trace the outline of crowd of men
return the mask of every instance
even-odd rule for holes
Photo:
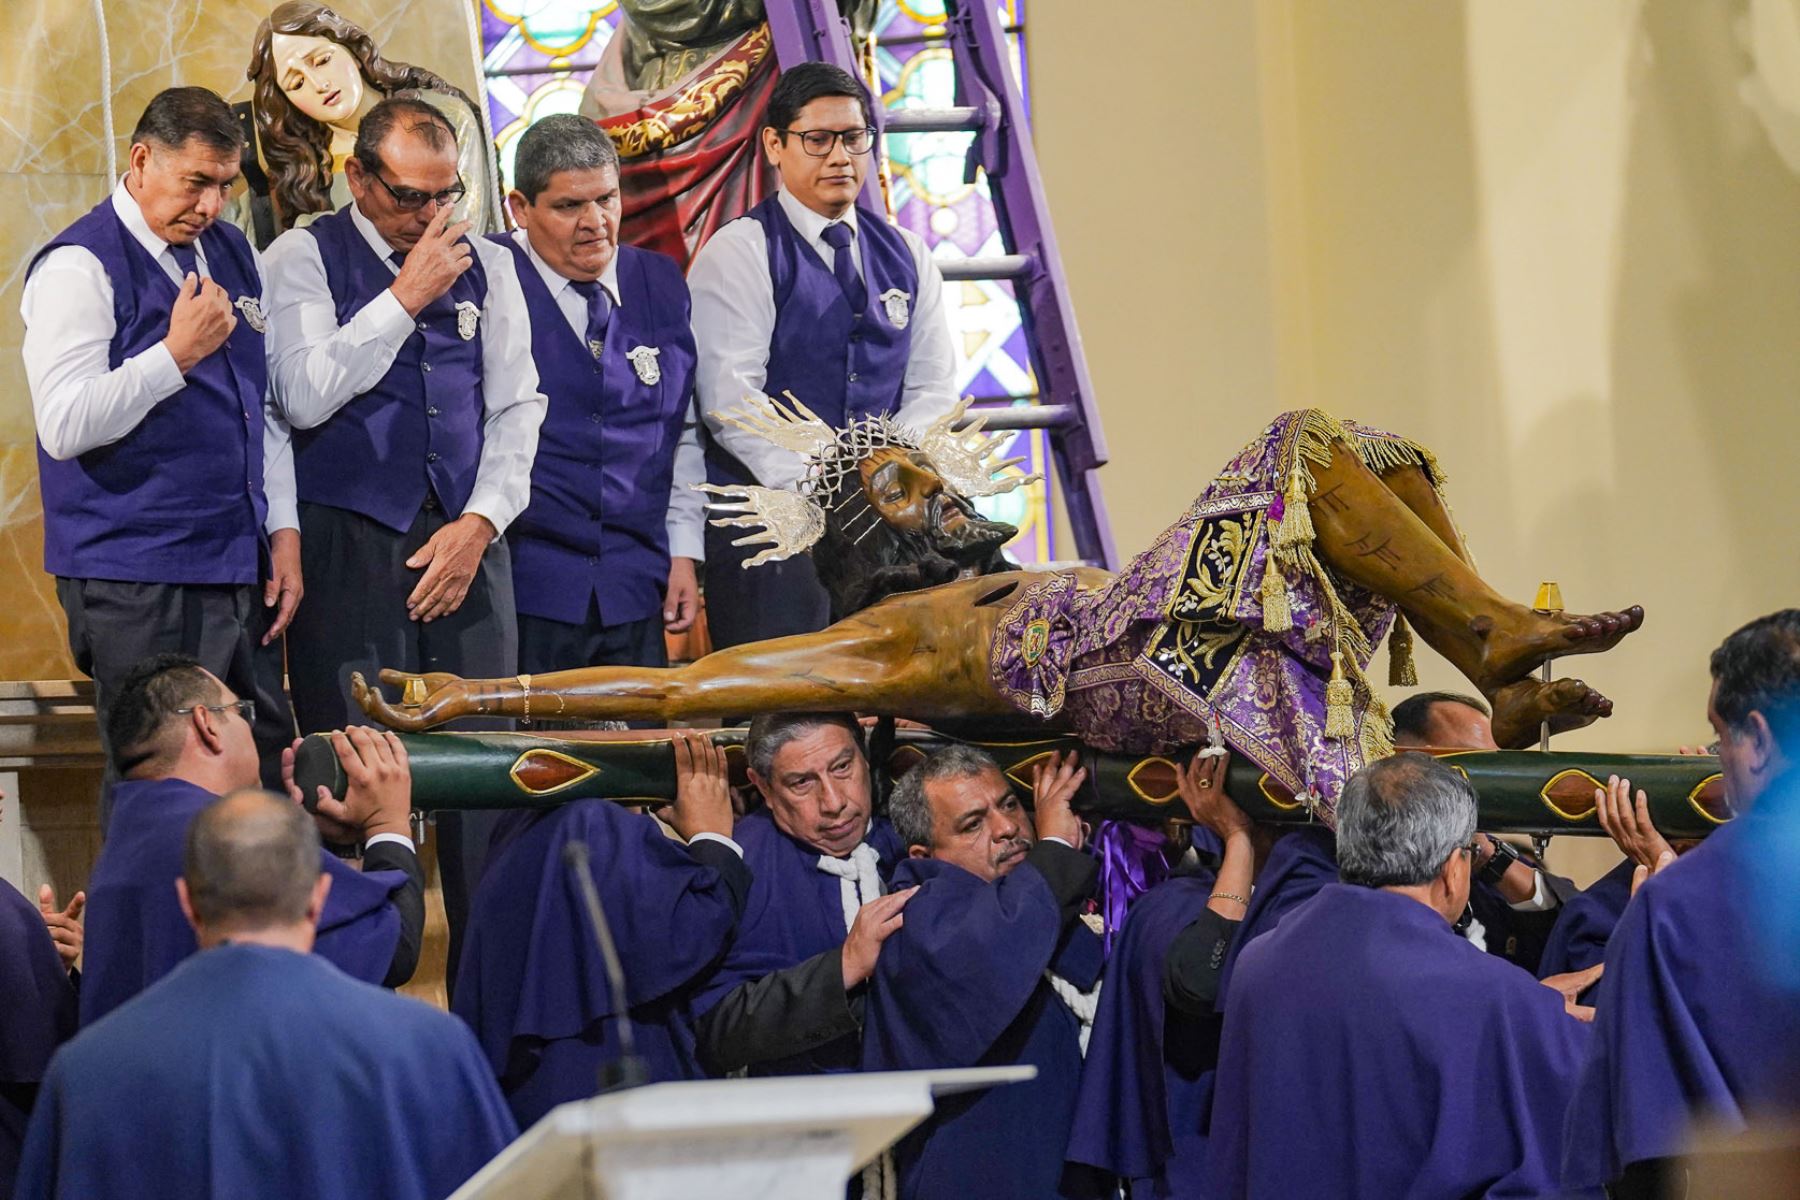
[[[873,138],[865,93],[848,74],[814,64],[782,75],[761,134],[782,189],[703,246],[688,276],[659,255],[619,245],[618,156],[591,121],[550,117],[519,139],[508,236],[471,240],[449,214],[462,193],[452,130],[435,109],[401,94],[366,114],[346,174],[354,202],[255,252],[218,217],[244,148],[228,107],[202,88],[162,92],[137,124],[126,178],[34,260],[21,309],[40,439],[47,550],[78,662],[96,678],[110,763],[105,842],[87,891],[65,908],[0,887],[0,1197],[88,1198],[209,1195],[443,1197],[555,1105],[593,1095],[599,1083],[1029,1063],[1032,1081],[954,1097],[850,1185],[862,1197],[1424,1197],[1655,1194],[1696,1128],[1800,1111],[1800,1006],[1762,974],[1744,863],[1765,824],[1798,803],[1790,756],[1800,744],[1800,609],[1751,622],[1714,653],[1708,711],[1735,820],[1696,846],[1669,847],[1626,780],[1610,780],[1595,804],[1627,861],[1585,893],[1477,827],[1476,798],[1463,775],[1405,752],[1355,775],[1338,799],[1336,827],[1257,828],[1227,794],[1225,756],[1205,751],[1179,772],[1193,840],[1176,875],[1137,897],[1120,929],[1094,929],[1095,858],[1070,804],[1085,775],[1072,756],[1041,761],[1026,800],[985,753],[953,746],[913,768],[878,812],[862,726],[848,713],[758,714],[747,735],[751,804],[731,795],[723,755],[701,734],[677,735],[677,798],[658,816],[599,801],[443,823],[451,1015],[389,993],[418,963],[424,908],[404,746],[357,721],[346,681],[380,667],[498,676],[586,664],[662,664],[664,635],[692,622],[703,560],[716,643],[821,626],[830,608],[806,558],[740,572],[744,551],[705,528],[694,482],[788,484],[784,466],[713,418],[747,393],[792,390],[831,423],[876,412],[929,421],[955,400],[939,275],[917,239],[856,212]],[[1479,701],[1430,693],[1396,710],[1401,746],[1492,747]],[[300,732],[333,731],[344,795],[303,797],[293,779],[295,720]],[[609,975],[564,853],[584,846],[625,968]]]

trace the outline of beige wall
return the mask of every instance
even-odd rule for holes
[[[23,330],[16,312],[26,266],[34,250],[108,193],[113,181],[107,174],[99,25],[91,0],[0,0],[0,211],[7,215],[0,227],[0,568],[0,679],[69,678],[72,674],[60,611],[42,567],[42,533],[31,409],[18,349]],[[178,84],[208,85],[236,103],[250,96],[244,75],[254,30],[277,0],[188,0],[172,5],[133,0],[101,0],[109,38],[116,154],[123,161],[130,131],[145,104],[159,89]],[[332,0],[337,11],[373,31],[388,57],[426,65],[472,92],[478,81],[478,63],[466,15],[472,0]]]
[[[1565,740],[1568,747],[1657,750],[1705,738],[1706,653],[1742,620],[1800,600],[1796,402],[1800,400],[1800,178],[1785,167],[1739,88],[1753,63],[1735,28],[1748,3],[1522,0],[1138,1],[1113,35],[1097,36],[1090,7],[1040,0],[1028,14],[1038,143],[1114,459],[1103,476],[1121,550],[1141,548],[1219,463],[1274,411],[1309,404],[1409,432],[1434,447],[1451,476],[1453,502],[1486,576],[1505,594],[1529,602],[1540,579],[1559,579],[1571,609],[1645,604],[1647,626],[1615,654],[1563,665],[1615,698],[1616,717]],[[1427,651],[1420,666],[1426,686],[1457,686],[1456,674]]]

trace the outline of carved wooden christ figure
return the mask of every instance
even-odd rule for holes
[[[1313,410],[1283,414],[1233,458],[1180,519],[1117,575],[1087,567],[1050,573],[1010,570],[998,551],[1014,530],[980,517],[970,500],[1025,482],[991,461],[1003,439],[951,428],[961,411],[918,435],[875,417],[837,432],[804,410],[767,403],[730,418],[809,460],[800,490],[721,489],[720,522],[750,529],[743,542],[767,546],[748,566],[810,549],[841,620],[820,632],[736,647],[671,670],[600,666],[521,678],[477,680],[382,671],[382,682],[403,687],[409,702],[396,706],[357,677],[352,688],[369,715],[399,729],[422,730],[462,716],[672,721],[775,710],[846,709],[940,723],[1009,717],[1072,732],[1097,749],[1156,755],[1222,738],[1297,794],[1312,788],[1329,803],[1350,772],[1391,750],[1387,712],[1364,674],[1376,645],[1391,631],[1398,683],[1410,672],[1408,624],[1493,703],[1495,736],[1503,747],[1525,745],[1543,722],[1568,730],[1611,714],[1611,702],[1578,680],[1533,678],[1548,658],[1607,650],[1642,623],[1642,608],[1584,616],[1540,613],[1502,597],[1477,574],[1442,495],[1442,474],[1430,453],[1412,441]]]

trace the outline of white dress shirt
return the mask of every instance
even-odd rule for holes
[[[266,253],[271,371],[275,399],[294,428],[309,429],[324,423],[349,401],[374,387],[389,370],[399,350],[415,329],[415,321],[390,290],[383,290],[340,327],[316,238],[301,228],[279,235]],[[470,240],[488,279],[480,323],[483,363],[483,443],[473,490],[463,512],[483,515],[501,534],[528,503],[531,468],[546,404],[531,355],[529,320],[511,253],[479,237]],[[399,274],[389,256],[394,250],[352,203],[351,222],[392,274]]]
[[[768,266],[766,236],[758,220],[735,219],[715,233],[697,254],[687,275],[693,302],[692,324],[698,348],[697,407],[713,436],[766,487],[787,488],[798,483],[805,464],[790,452],[720,421],[719,412],[734,409],[747,397],[762,396],[777,313]],[[894,420],[920,429],[949,412],[957,402],[954,352],[943,304],[942,274],[921,239],[901,228],[919,276],[910,320],[911,342],[901,401]],[[781,190],[778,202],[803,239],[830,271],[835,265],[835,251],[821,236],[832,222]],[[855,230],[862,216],[854,205],[841,221]],[[852,238],[849,249],[861,273],[860,238]]]
[[[699,442],[694,403],[691,397],[676,451],[666,526],[670,555],[704,561],[704,524],[706,517],[704,494],[693,490],[694,485],[705,482],[704,454]],[[522,228],[509,235],[515,243],[523,247],[579,342],[585,343],[587,336],[587,307],[585,298],[571,285],[571,281],[554,270],[536,251]],[[618,281],[618,258],[616,253],[598,281],[609,297],[615,310],[624,307]]]
[[[168,348],[160,340],[121,363],[116,370],[110,366],[110,344],[116,332],[113,284],[97,256],[83,246],[58,246],[41,260],[24,287],[19,310],[26,328],[21,350],[39,438],[51,458],[64,462],[127,437],[161,402],[187,386]],[[266,392],[263,429],[264,489],[267,505],[266,532],[298,527],[292,452],[288,425]],[[112,193],[111,204],[126,229],[178,286],[184,277],[167,242],[153,233],[122,179]],[[200,275],[211,278],[203,245],[195,242]],[[267,284],[259,303],[268,311]]]

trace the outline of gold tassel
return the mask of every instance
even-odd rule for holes
[[[1327,712],[1324,735],[1327,739],[1342,740],[1350,738],[1355,732],[1352,709],[1354,689],[1344,672],[1342,651],[1334,651],[1331,656],[1333,665],[1332,674],[1326,689]]]
[[[1290,602],[1285,577],[1272,551],[1265,562],[1265,570],[1260,591],[1262,610],[1262,629],[1269,633],[1285,633],[1293,628]]]
[[[1395,620],[1389,636],[1389,685],[1399,687],[1415,687],[1418,683],[1414,653],[1414,640],[1412,631],[1403,613],[1396,612]]]
[[[1273,531],[1272,542],[1276,547],[1286,549],[1312,542],[1316,534],[1311,520],[1305,484],[1305,474],[1298,461],[1289,474],[1283,499],[1283,515]]]
[[[1395,753],[1392,720],[1386,706],[1378,697],[1371,694],[1368,707],[1364,714],[1361,733],[1361,749],[1364,765],[1390,756]]]

